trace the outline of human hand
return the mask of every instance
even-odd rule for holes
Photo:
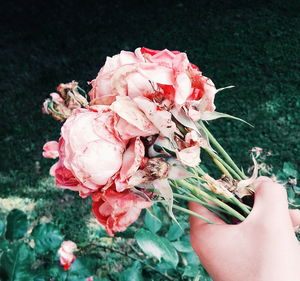
[[[196,217],[191,216],[190,220],[191,226],[191,243],[201,262],[208,272],[214,281],[300,281],[300,245],[295,236],[294,231],[294,227],[300,225],[300,210],[288,210],[288,204],[286,192],[283,186],[274,182],[270,179],[266,177],[260,177],[254,182],[255,192],[255,200],[253,209],[245,221],[236,225],[228,225],[215,215],[210,212],[204,207],[196,203],[190,203],[190,209],[212,220],[216,224],[209,224]]]

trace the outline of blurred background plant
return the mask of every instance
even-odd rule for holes
[[[261,171],[286,183],[291,208],[296,208],[300,203],[297,181],[300,161],[299,124],[299,47],[300,41],[299,16],[300,6],[297,0],[243,1],[178,1],[120,1],[38,1],[30,0],[25,2],[15,1],[2,2],[0,12],[1,26],[0,87],[2,95],[1,106],[0,170],[1,262],[0,280],[83,280],[90,276],[110,280],[177,280],[210,280],[192,252],[188,240],[188,217],[182,217],[181,228],[167,221],[163,210],[154,207],[151,214],[148,210],[139,221],[120,237],[109,238],[92,217],[90,199],[82,199],[72,192],[56,188],[48,173],[52,161],[41,158],[42,145],[49,140],[58,138],[60,124],[40,112],[42,103],[59,83],[75,80],[88,92],[89,87],[86,83],[94,78],[105,60],[105,56],[117,53],[122,49],[131,51],[140,45],[155,49],[166,48],[188,52],[190,61],[198,65],[205,75],[212,78],[218,88],[234,84],[235,88],[220,93],[216,98],[217,110],[242,118],[256,126],[254,130],[234,120],[218,120],[210,123],[211,131],[241,167],[247,168],[252,165],[248,152],[253,146],[259,146],[265,151],[272,151],[271,155],[260,160]],[[80,251],[68,274],[60,267],[56,252],[61,240],[71,240],[77,243]],[[35,230],[40,225],[50,225],[45,230],[56,233],[57,243],[44,252],[30,246]],[[160,251],[155,252],[145,249],[148,240]],[[21,261],[26,260],[24,266],[17,266],[11,261]],[[79,276],[75,270],[84,266],[83,274]],[[24,270],[36,279],[29,279],[23,274]],[[41,237],[52,236],[47,232],[41,232]],[[12,276],[10,271],[12,264],[15,271]],[[92,250],[85,247],[92,244]]]

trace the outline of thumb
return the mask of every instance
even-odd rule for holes
[[[289,217],[288,207],[287,194],[285,188],[280,184],[275,182],[271,179],[267,177],[260,177],[253,183],[255,191],[255,199],[253,209],[252,211],[246,220],[249,218],[258,216],[264,219],[269,219],[273,218],[278,220]]]

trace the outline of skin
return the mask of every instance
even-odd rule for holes
[[[209,224],[196,217],[191,216],[190,220],[191,226],[191,243],[195,251],[198,255],[202,263],[214,281],[300,281],[300,245],[295,236],[294,231],[296,226],[300,225],[300,210],[288,210],[287,194],[283,186],[266,177],[260,177],[254,183],[255,191],[255,201],[253,209],[244,222],[236,225],[229,225],[224,222],[199,204],[194,203],[190,203],[190,209],[206,217],[215,222],[215,224]]]

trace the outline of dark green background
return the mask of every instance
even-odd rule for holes
[[[299,1],[151,1],[82,1],[13,1],[2,3],[0,19],[1,41],[0,82],[1,104],[1,141],[0,145],[1,165],[1,184],[3,194],[22,194],[22,186],[33,183],[47,174],[52,161],[43,159],[41,155],[42,145],[48,140],[59,139],[59,124],[41,112],[42,103],[60,82],[79,81],[82,87],[88,90],[86,82],[93,79],[104,62],[106,56],[111,56],[122,50],[133,50],[140,45],[155,49],[165,48],[187,52],[190,61],[199,66],[203,73],[214,81],[218,88],[235,84],[236,88],[219,93],[216,98],[217,110],[240,117],[255,125],[254,129],[234,120],[218,120],[211,122],[211,129],[225,147],[239,164],[247,167],[250,163],[247,151],[256,145],[273,152],[271,161],[275,167],[281,168],[283,161],[290,161],[299,166],[300,162],[299,127],[299,47],[300,36]],[[40,164],[41,170],[36,169]]]

